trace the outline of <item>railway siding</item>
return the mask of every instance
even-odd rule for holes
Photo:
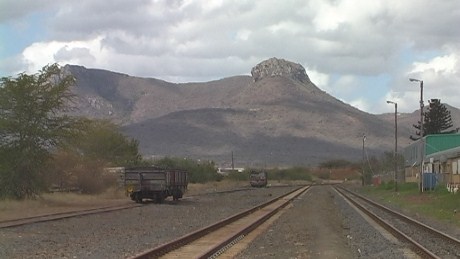
[[[340,189],[342,194],[346,195],[359,207],[368,211],[367,213],[385,225],[388,230],[404,240],[406,245],[410,244],[414,251],[423,255],[423,257],[440,258],[460,258],[460,240],[418,221],[400,213],[346,189]]]
[[[149,247],[154,247],[234,214],[235,212],[247,209],[295,188],[293,187],[279,187],[277,188],[254,188],[240,191],[200,195],[188,197],[178,202],[167,201],[163,204],[150,204],[132,209],[65,219],[4,229],[0,229],[0,258],[124,258],[140,252]]]

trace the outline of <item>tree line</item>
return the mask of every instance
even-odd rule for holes
[[[217,174],[213,161],[202,163],[185,159],[165,158],[158,161],[145,161],[139,153],[137,140],[124,136],[119,130],[118,126],[107,120],[98,120],[68,115],[75,109],[73,105],[76,97],[70,89],[76,82],[72,75],[65,74],[57,63],[43,67],[38,73],[30,75],[22,73],[15,77],[1,77],[0,82],[0,198],[13,198],[20,199],[37,196],[54,185],[61,189],[77,187],[84,193],[97,193],[114,184],[115,179],[103,173],[105,167],[130,166],[152,164],[166,168],[171,167],[190,170],[190,182],[203,182],[223,179]],[[456,131],[446,131],[453,126],[449,110],[437,99],[432,99],[424,117],[424,122],[412,125],[417,129],[416,136],[410,136],[414,140],[420,138],[420,130],[423,124],[423,135],[449,133]],[[365,180],[370,181],[371,163],[374,169],[390,170],[390,153],[385,153],[382,158],[369,163],[369,168],[363,176]],[[325,162],[324,167],[338,167],[347,166],[346,162],[338,160]],[[293,170],[296,175],[308,175],[303,170]],[[280,173],[291,175],[292,170]]]
[[[63,187],[80,186],[83,192],[96,192],[107,180],[101,172],[104,167],[134,164],[139,163],[142,158],[138,150],[138,141],[127,137],[120,133],[117,126],[108,121],[91,119],[69,115],[76,97],[71,91],[71,87],[76,83],[73,76],[64,74],[57,64],[46,66],[36,74],[29,75],[24,73],[19,74],[16,78],[4,77],[0,78],[0,198],[14,198],[19,199],[35,196],[46,190],[53,184]]]

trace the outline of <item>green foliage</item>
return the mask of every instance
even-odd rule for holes
[[[218,181],[222,180],[222,175],[218,174],[215,166],[214,162],[210,161],[202,162],[204,161],[196,161],[191,159],[179,158],[171,158],[167,157],[165,158],[153,161],[154,165],[162,168],[179,169],[188,171],[188,178],[190,183],[203,183],[211,181]]]
[[[386,151],[379,156],[372,156],[364,162],[364,174],[363,181],[364,185],[372,184],[372,176],[380,174],[394,174],[394,169],[395,157],[393,152]],[[401,174],[403,170],[404,166],[404,159],[403,155],[398,153],[396,157],[397,161],[398,169],[398,173]],[[359,170],[363,172],[363,169]]]
[[[245,182],[249,181],[249,171],[247,170],[243,172],[233,171],[235,172],[231,172],[225,177],[228,179],[234,181],[241,181]]]
[[[423,135],[436,134],[440,134],[453,126],[451,117],[451,113],[442,103],[441,105],[440,99],[430,99],[429,102],[429,107],[424,119],[424,131],[427,133]]]
[[[107,164],[105,161],[81,155],[81,154],[68,149],[61,149],[53,155],[53,159],[49,163],[47,167],[46,182],[50,185],[62,191],[77,190],[83,193],[90,194],[95,194],[100,193],[111,187],[116,186],[116,182],[118,175],[110,174],[106,174],[104,170]]]
[[[291,167],[293,168],[280,169],[276,169],[268,170],[268,176],[267,176],[269,180],[299,180],[312,181],[312,177],[309,169],[308,168],[298,167]]]
[[[460,226],[458,219],[457,211],[460,206],[460,195],[449,193],[443,185],[433,191],[431,191],[420,193],[418,186],[418,183],[403,183],[398,185],[398,193],[394,192],[394,189],[389,186],[380,187],[366,187],[361,190],[367,195],[372,196],[389,204],[403,208],[409,211],[445,221],[455,225]]]
[[[99,120],[80,119],[78,125],[78,131],[59,149],[55,152],[53,161],[50,163],[48,173],[52,177],[48,178],[48,183],[62,190],[77,189],[84,193],[93,194],[102,192],[112,186],[116,185],[116,180],[114,175],[106,175],[104,169],[106,167],[133,166],[141,164],[141,156],[138,151],[138,141],[127,138],[118,131],[118,127],[109,121]]]
[[[63,188],[78,188],[84,192],[91,193],[102,191],[107,183],[111,182],[103,173],[103,166],[121,166],[134,165],[142,161],[138,151],[138,141],[127,138],[121,134],[116,126],[109,122],[75,118],[68,116],[66,112],[70,111],[74,95],[69,91],[75,80],[72,76],[63,74],[59,66],[55,64],[44,68],[35,75],[19,74],[17,78],[4,77],[0,79],[0,197],[10,197],[20,199],[27,197],[33,197],[48,188],[50,184],[56,184]]]
[[[87,157],[87,159],[100,160],[104,161],[107,166],[129,166],[138,165],[142,158],[138,150],[138,141],[134,139],[130,139],[119,132],[118,127],[114,124],[105,120],[89,120],[85,119],[80,121],[79,128],[80,129],[79,134],[72,139],[70,147],[83,156]]]
[[[79,190],[84,193],[91,194],[99,193],[116,184],[116,176],[105,174],[104,168],[109,167],[130,166],[139,165],[141,161],[141,156],[138,151],[138,141],[130,139],[118,132],[118,128],[113,124],[107,121],[99,120],[80,119],[76,125],[76,131],[66,142],[53,152],[53,159],[49,161],[46,178],[46,182],[50,185],[61,190]]]
[[[394,190],[395,186],[395,182],[392,180],[388,182],[382,182],[377,188],[384,190]]]
[[[17,198],[32,197],[38,193],[44,188],[42,177],[45,172],[45,164],[50,157],[51,151],[74,132],[75,121],[64,113],[70,109],[69,105],[73,97],[70,91],[70,87],[74,82],[74,77],[62,75],[58,64],[43,67],[39,73],[33,75],[19,74],[17,78],[4,77],[0,79],[0,151],[2,155],[0,161],[0,196]]]
[[[333,159],[335,160],[330,160],[320,163],[319,168],[325,168],[329,169],[336,168],[340,168],[349,167],[353,165],[353,163],[349,161],[341,159]]]
[[[451,133],[457,130],[445,131],[452,127],[453,125],[451,117],[451,113],[445,106],[445,105],[440,102],[440,99],[430,99],[429,102],[429,106],[427,110],[424,115],[423,130],[423,136],[435,134]],[[420,138],[420,133],[421,125],[420,120],[418,123],[412,126],[417,129],[416,134],[418,137],[409,136],[412,140],[416,140]]]

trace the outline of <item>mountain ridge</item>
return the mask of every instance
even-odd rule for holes
[[[311,165],[330,159],[360,160],[362,156],[363,133],[367,135],[366,150],[370,155],[393,150],[394,138],[394,117],[367,113],[341,101],[318,88],[311,81],[301,65],[281,59],[272,58],[256,65],[251,72],[252,76],[234,76],[208,82],[196,83],[170,83],[159,79],[132,77],[124,74],[101,70],[88,69],[78,66],[66,65],[64,69],[78,80],[73,90],[77,96],[78,114],[94,118],[109,119],[120,125],[123,132],[128,136],[139,140],[141,153],[147,157],[175,156],[214,161],[219,164],[229,163],[231,152],[235,155],[237,164],[244,166],[266,166]],[[409,136],[411,128],[401,123],[399,134],[400,139],[405,135]],[[403,115],[404,119],[408,121],[412,117]]]

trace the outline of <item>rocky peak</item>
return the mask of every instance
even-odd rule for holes
[[[289,77],[304,83],[310,82],[309,78],[303,66],[299,64],[284,60],[284,59],[271,58],[258,64],[252,68],[251,73],[253,78],[255,82],[263,78],[277,76],[282,76]]]

